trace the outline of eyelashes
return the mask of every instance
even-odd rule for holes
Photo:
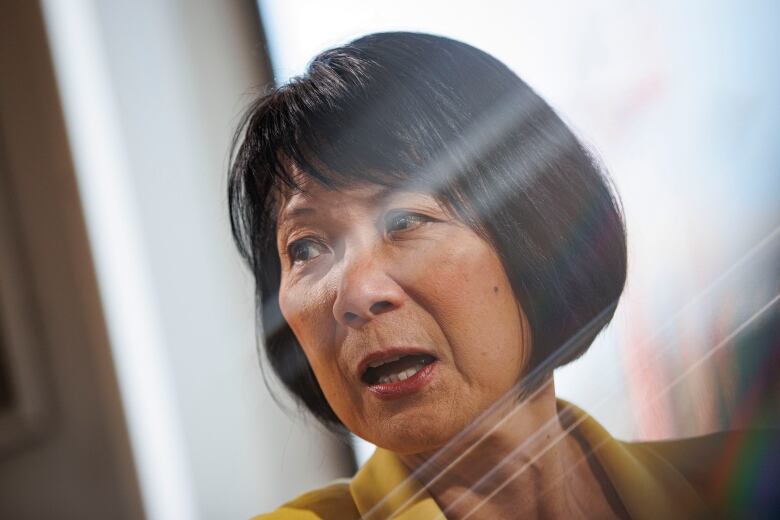
[[[303,264],[318,257],[328,249],[323,245],[310,238],[302,238],[291,243],[288,248],[288,255],[293,264]]]
[[[423,214],[405,211],[396,211],[388,214],[385,218],[385,233],[388,234],[406,231],[417,228],[423,224],[432,221],[433,219]]]
[[[385,235],[392,238],[414,230],[428,223],[436,221],[433,217],[410,211],[391,211],[383,218],[383,231]],[[287,249],[288,256],[293,266],[301,266],[328,252],[329,248],[324,242],[317,238],[309,236],[298,239],[290,243]]]

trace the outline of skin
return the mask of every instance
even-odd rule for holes
[[[301,177],[303,191],[283,194],[278,213],[277,242],[282,268],[279,301],[282,314],[299,341],[328,402],[342,422],[356,435],[398,454],[414,470],[514,387],[525,369],[531,347],[527,318],[514,296],[501,261],[491,245],[440,206],[432,196],[423,193],[390,191],[375,185],[359,185],[340,191],[331,190]],[[542,446],[532,442],[487,486],[477,487],[478,479],[536,432],[543,432],[542,439],[551,439],[564,431],[556,418],[554,390],[551,381],[544,391],[523,403],[525,409],[518,414],[516,399],[496,411],[419,477],[450,518],[463,517],[476,506],[480,507],[479,516],[512,517],[523,504],[531,516],[583,516],[582,506],[609,519],[611,511],[592,471],[576,461],[582,457],[571,437],[559,442],[519,477],[512,477],[519,464],[530,461]],[[392,400],[379,399],[361,379],[358,365],[368,354],[395,346],[420,348],[438,359],[430,382],[418,392]],[[528,489],[548,489],[551,485],[564,486],[566,493],[528,493]],[[507,478],[510,485],[483,505],[479,504]]]

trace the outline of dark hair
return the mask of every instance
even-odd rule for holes
[[[276,201],[281,188],[301,189],[291,171],[290,165],[333,190],[359,182],[432,190],[445,205],[492,244],[500,256],[516,296],[528,318],[532,337],[529,381],[543,381],[553,369],[580,356],[612,316],[626,277],[626,242],[620,207],[600,166],[546,102],[506,66],[483,51],[451,39],[425,34],[395,32],[369,35],[315,56],[304,74],[262,96],[248,110],[235,136],[228,190],[232,231],[239,249],[255,276],[258,312],[269,362],[285,386],[316,416],[331,428],[343,426],[325,399],[301,347],[280,313],[278,298],[281,268],[276,243]]]

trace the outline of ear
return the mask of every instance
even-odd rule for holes
[[[525,373],[529,365],[532,358],[533,340],[533,336],[531,326],[523,307],[518,300],[517,306],[522,342],[522,372]]]

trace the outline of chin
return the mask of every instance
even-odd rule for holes
[[[415,414],[415,417],[398,417],[382,422],[383,427],[381,431],[373,431],[365,438],[376,445],[400,455],[411,455],[431,452],[439,449],[462,430],[462,426],[450,424],[441,418],[425,414]]]

